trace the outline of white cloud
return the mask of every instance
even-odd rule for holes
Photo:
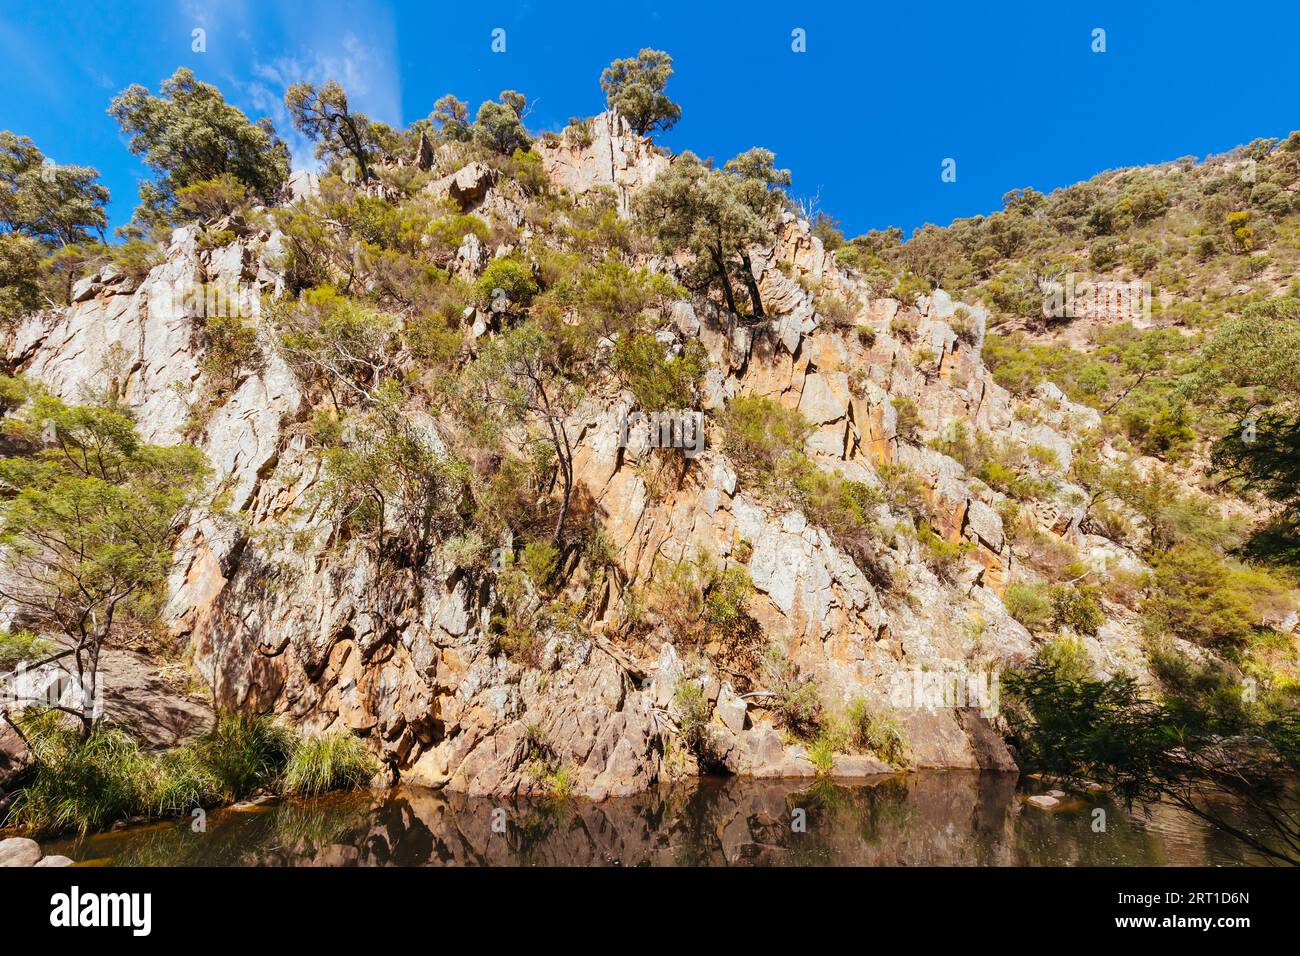
[[[297,0],[249,6],[242,0],[225,0],[221,3],[186,0],[182,13],[209,31],[208,56],[213,57],[230,86],[228,97],[253,117],[270,116],[279,134],[290,144],[295,168],[315,169],[314,146],[293,129],[282,99],[288,86],[297,82],[323,83],[334,78],[347,90],[351,108],[394,126],[401,122],[401,87],[396,34],[391,13],[375,2],[327,2],[308,12]]]

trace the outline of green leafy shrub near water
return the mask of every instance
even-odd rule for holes
[[[158,755],[145,751],[125,730],[101,724],[84,741],[76,728],[55,714],[44,714],[20,722],[34,757],[32,778],[18,794],[4,823],[39,835],[75,831],[83,835],[132,817],[160,818],[184,815],[196,807],[206,807],[244,798],[261,789],[304,796],[365,785],[377,767],[361,741],[345,733],[304,740],[266,716],[222,715],[207,733],[190,743]]]

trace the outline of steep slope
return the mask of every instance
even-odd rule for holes
[[[1016,396],[996,382],[981,357],[989,313],[938,291],[909,303],[883,294],[831,257],[808,223],[786,213],[772,247],[750,250],[768,318],[756,321],[726,314],[704,296],[681,299],[651,331],[670,353],[698,340],[707,352],[705,448],[667,480],[648,425],[629,422],[630,394],[615,386],[587,396],[568,421],[576,487],[609,542],[607,573],[580,561],[563,592],[584,614],[575,626],[547,625],[527,660],[504,653],[493,623],[505,599],[499,569],[465,565],[445,540],[424,566],[381,570],[363,541],[339,534],[320,494],[328,479],[309,432],[317,402],[274,346],[227,388],[216,388],[211,340],[193,288],[233,289],[241,310],[266,342],[265,304],[284,289],[284,235],[266,226],[212,249],[198,224],[175,230],[162,263],[137,285],[108,269],[77,284],[72,307],[30,316],[9,349],[11,366],[70,402],[110,391],[134,410],[143,436],[161,444],[193,439],[209,457],[226,504],[190,527],[173,573],[165,620],[199,676],[226,705],[276,711],[313,732],[342,726],[363,734],[396,777],[484,795],[565,788],[590,797],[623,794],[711,765],[754,776],[813,775],[811,746],[778,729],[764,648],[775,640],[834,712],[860,698],[897,717],[915,766],[1012,768],[1013,758],[989,721],[997,709],[997,669],[1041,643],[1007,611],[1002,594],[1014,579],[1077,564],[1084,575],[1145,569],[1136,551],[1090,531],[1070,467],[1081,450],[1104,461],[1128,460],[1098,433],[1100,415],[1048,384]],[[824,526],[744,481],[745,465],[726,455],[720,414],[737,396],[763,396],[800,413],[814,427],[804,448],[818,468],[877,491],[869,514],[876,534],[868,553],[849,553]],[[637,192],[673,162],[608,114],[590,120],[591,138],[538,144],[548,182],[573,197],[608,188],[625,216]],[[628,603],[704,555],[726,567],[744,568],[753,585],[740,625],[697,646],[674,640],[660,607],[629,623]],[[497,229],[530,231],[526,194],[514,181],[474,162],[424,186]],[[1105,592],[1105,620],[1082,637],[1090,658],[1104,672],[1146,673],[1138,623],[1132,609]],[[963,441],[997,441],[1001,461],[1037,490],[1016,500],[958,460]],[[467,233],[455,257],[453,271],[471,280],[514,244]],[[708,702],[707,749],[691,743],[680,687],[694,681]],[[409,416],[433,448],[450,441],[457,426],[434,409]],[[861,774],[891,769],[877,756],[858,748],[835,756],[836,773]],[[474,339],[496,335],[491,313],[467,310],[465,325]],[[679,264],[647,254],[643,261],[672,276]],[[319,187],[298,177],[300,199]]]

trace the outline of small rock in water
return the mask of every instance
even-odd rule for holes
[[[1026,802],[1041,809],[1052,809],[1058,806],[1060,802],[1058,798],[1047,795],[1037,795],[1027,798]]]
[[[41,858],[42,852],[39,846],[35,841],[25,838],[8,838],[0,841],[0,867],[29,867],[35,865]]]
[[[1063,798],[1067,795],[1064,791],[1057,789],[1053,789],[1048,791],[1048,796],[1058,799],[1058,800]]]
[[[66,856],[56,855],[52,855],[43,858],[34,865],[38,867],[63,867],[72,865],[74,861]]]

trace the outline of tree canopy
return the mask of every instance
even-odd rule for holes
[[[633,58],[614,60],[602,73],[599,84],[606,95],[608,107],[622,115],[638,135],[646,135],[657,130],[667,130],[676,124],[681,114],[681,107],[670,100],[664,92],[666,84],[673,72],[671,55],[663,51],[644,48]]]
[[[755,318],[765,314],[749,256],[749,247],[772,240],[772,218],[786,200],[779,187],[790,183],[789,171],[775,168],[773,152],[756,147],[728,161],[722,170],[715,169],[688,151],[681,154],[671,168],[643,190],[637,198],[636,211],[640,222],[667,253],[684,248],[694,255],[693,270],[704,284],[719,283],[728,311],[738,313],[732,280],[738,276],[747,286]]]
[[[390,127],[350,108],[346,92],[338,82],[330,80],[318,88],[310,83],[298,83],[290,86],[285,95],[285,103],[296,129],[316,143],[316,157],[339,163],[350,158],[356,163],[358,173],[362,182],[370,178],[372,164],[377,157],[397,146],[397,133]]]
[[[149,220],[171,218],[177,190],[227,173],[246,185],[256,197],[267,204],[276,201],[291,169],[288,146],[278,137],[271,121],[265,117],[252,123],[242,111],[226,102],[218,87],[197,80],[191,70],[182,67],[162,83],[160,96],[153,96],[139,83],[130,87],[113,99],[108,111],[130,138],[128,147],[159,175],[157,181],[141,184],[142,207],[136,216]]]
[[[0,536],[5,574],[0,594],[22,617],[57,629],[69,639],[83,688],[95,688],[100,649],[122,612],[140,619],[152,616],[164,587],[175,545],[209,469],[201,452],[190,445],[158,446],[142,442],[131,419],[118,408],[87,406],[69,407],[53,397],[38,396],[24,416],[7,421],[5,429],[19,439],[39,444],[35,455],[0,459]],[[78,714],[88,735],[95,716],[83,710]]]
[[[89,241],[94,233],[102,240],[107,221],[105,207],[110,197],[109,190],[98,182],[99,174],[93,167],[57,164],[47,158],[30,138],[3,131],[0,135],[0,228],[30,236],[49,245],[69,245]]]
[[[473,140],[499,154],[510,155],[517,149],[528,150],[531,141],[522,121],[526,111],[526,97],[514,90],[505,90],[500,93],[497,101],[485,101],[479,108],[472,129]]]

